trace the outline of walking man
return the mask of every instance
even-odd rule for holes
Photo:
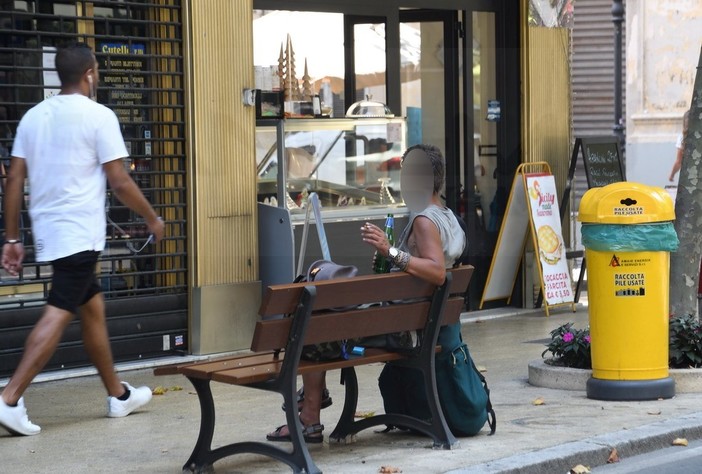
[[[95,273],[98,256],[105,246],[105,209],[106,177],[115,196],[124,204],[144,218],[156,243],[164,236],[164,225],[125,169],[122,159],[128,156],[116,115],[108,108],[95,102],[98,79],[98,64],[92,51],[86,44],[78,43],[59,49],[56,55],[56,68],[61,84],[61,93],[38,104],[26,113],[19,124],[13,146],[5,198],[5,240],[2,251],[2,266],[13,276],[21,270],[24,252],[18,226],[24,181],[28,176],[30,187],[30,212],[37,260],[52,262],[52,281],[47,303],[42,316],[28,337],[22,358],[12,377],[0,396],[0,425],[15,435],[37,435],[41,427],[29,421],[22,395],[35,376],[39,374],[54,353],[65,329],[77,313],[80,317],[84,346],[107,391],[107,417],[124,417],[149,402],[152,395],[148,387],[135,388],[117,378],[107,331],[104,300]]]

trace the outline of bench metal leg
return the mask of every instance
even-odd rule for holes
[[[337,425],[330,436],[330,440],[342,441],[347,437],[374,426],[387,425],[399,426],[421,432],[432,438],[435,448],[444,449],[452,449],[458,447],[460,443],[451,432],[447,425],[439,404],[438,394],[436,390],[435,377],[432,370],[422,370],[425,376],[425,386],[433,388],[427,388],[427,395],[432,417],[431,421],[426,421],[404,415],[394,414],[382,414],[355,421],[354,417],[357,408],[358,394],[358,382],[354,367],[342,369],[342,382],[345,386],[345,400],[343,409]]]
[[[449,429],[440,406],[436,382],[435,369],[432,362],[428,368],[424,363],[422,369],[424,377],[426,394],[432,418],[430,422],[434,440],[434,448],[452,449],[459,446],[459,442]]]
[[[206,472],[214,461],[210,459],[211,447],[215,425],[215,409],[209,380],[206,380],[187,377],[193,385],[197,393],[201,411],[200,431],[195,446],[191,455],[183,467],[183,471],[200,472]]]
[[[356,374],[353,367],[341,369],[341,382],[345,387],[345,395],[344,406],[337,425],[330,436],[330,440],[341,441],[351,434],[354,434],[361,430],[354,430],[354,417],[357,409],[358,393],[358,383]]]
[[[183,467],[183,472],[204,473],[213,471],[212,464],[222,458],[242,453],[250,453],[263,455],[285,463],[290,466],[295,473],[318,474],[322,472],[315,464],[312,459],[302,435],[302,427],[299,420],[299,416],[291,410],[286,415],[292,439],[293,451],[287,451],[264,442],[242,442],[234,443],[212,450],[212,442],[215,425],[215,408],[209,380],[188,377],[197,392],[201,410],[201,419],[199,435],[192,453]],[[288,407],[297,408],[296,398],[289,393],[285,398]],[[294,384],[291,393],[295,393]]]

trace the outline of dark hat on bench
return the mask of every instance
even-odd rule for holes
[[[324,260],[318,260],[310,265],[307,275],[307,281],[317,281],[344,278],[350,278],[356,276],[358,271],[357,267],[350,265],[346,266],[340,265],[330,261]]]

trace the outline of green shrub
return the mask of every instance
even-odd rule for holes
[[[689,315],[670,318],[669,333],[669,366],[672,368],[698,368],[702,367],[702,328],[697,317]]]
[[[696,316],[689,315],[670,318],[669,329],[669,368],[702,368],[702,325]],[[554,365],[574,368],[591,369],[591,353],[589,328],[581,330],[573,329],[573,323],[569,322],[559,327],[550,332],[551,339],[542,354],[543,358],[548,351],[552,354]]]

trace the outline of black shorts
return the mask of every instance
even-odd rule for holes
[[[99,252],[91,251],[84,251],[52,261],[53,270],[52,283],[47,303],[51,305],[75,314],[78,308],[89,301],[92,297],[101,292],[101,288],[97,280],[95,273]]]

